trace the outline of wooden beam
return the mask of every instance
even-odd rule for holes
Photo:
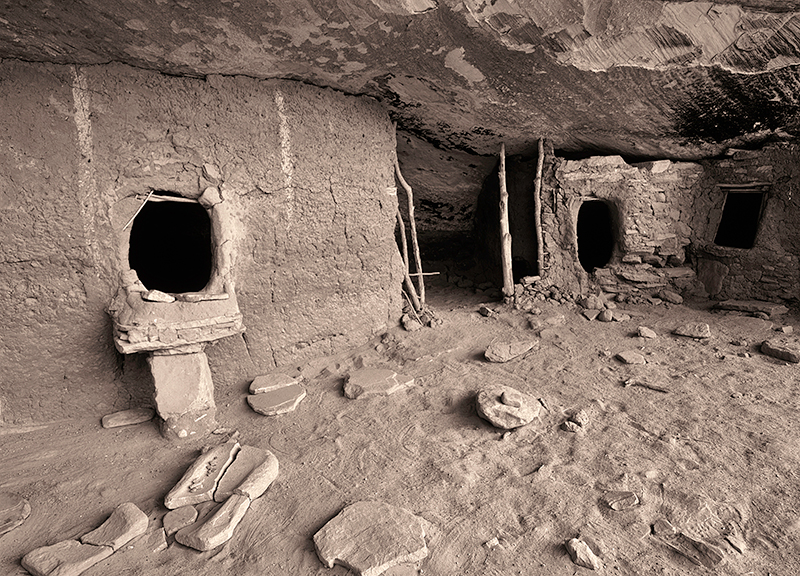
[[[508,204],[508,193],[506,183],[505,148],[504,143],[501,144],[499,178],[500,190],[500,203],[499,201],[500,215],[501,251],[501,261],[503,273],[503,293],[506,298],[511,298],[514,294],[514,288],[512,268],[511,236],[509,227]]]
[[[541,195],[544,152],[544,147],[543,138],[539,138],[538,145],[538,154],[537,169],[534,190],[534,208],[535,228],[537,244],[537,272],[540,277],[544,275],[544,253],[543,238],[541,218]]]

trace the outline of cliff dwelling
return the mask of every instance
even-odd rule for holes
[[[800,574],[799,400],[800,194],[800,0],[665,1],[427,0],[152,2],[124,0],[112,3],[6,3],[0,10],[0,528],[0,573],[12,575],[378,575],[739,574]]]

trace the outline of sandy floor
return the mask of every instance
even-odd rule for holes
[[[88,575],[345,575],[347,569],[325,569],[315,555],[311,536],[346,504],[374,498],[409,509],[429,521],[429,557],[416,566],[397,566],[388,575],[543,575],[589,573],[571,563],[563,543],[580,534],[598,548],[607,573],[632,575],[710,573],[669,549],[651,533],[652,523],[663,517],[688,534],[719,546],[726,555],[716,574],[790,575],[800,573],[800,452],[795,434],[798,427],[798,368],[758,353],[758,343],[775,333],[770,322],[738,314],[710,313],[707,305],[626,307],[633,319],[623,323],[587,322],[576,307],[544,305],[541,318],[554,318],[554,326],[543,331],[539,350],[503,365],[485,362],[483,351],[494,338],[538,338],[525,313],[506,310],[491,320],[477,314],[477,296],[451,289],[433,290],[428,298],[445,322],[441,327],[414,332],[392,331],[378,352],[378,340],[352,353],[306,366],[308,396],[294,413],[268,419],[248,409],[243,390],[218,391],[219,424],[240,431],[240,442],[271,449],[280,460],[281,475],[264,496],[254,503],[231,541],[219,548],[202,554],[172,542],[166,550],[152,552],[158,540],[144,537],[83,574]],[[0,574],[23,575],[19,559],[31,549],[83,534],[100,524],[118,504],[131,500],[151,516],[151,528],[160,528],[163,497],[199,452],[200,444],[172,445],[161,439],[154,423],[105,431],[96,421],[64,421],[33,429],[0,428],[0,489],[28,497],[34,511],[25,524],[0,538]],[[536,396],[545,408],[533,423],[505,435],[478,417],[473,404],[477,389],[498,382]],[[342,377],[360,365],[389,367],[416,377],[415,387],[389,397],[348,399],[341,394]],[[600,502],[605,491],[627,489],[640,495],[641,506],[619,513]],[[709,322],[713,338],[702,342],[670,335],[672,328],[689,321]],[[577,409],[587,410],[591,420],[583,433],[569,433],[559,427]],[[622,365],[613,355],[635,348],[648,359],[645,366]],[[621,384],[630,377],[666,389],[666,393]],[[640,324],[656,330],[659,338],[647,341],[633,335]],[[791,315],[781,325],[798,324]],[[496,537],[498,546],[484,545]]]

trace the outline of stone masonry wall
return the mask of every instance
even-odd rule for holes
[[[248,379],[274,366],[339,351],[396,322],[400,309],[400,258],[394,239],[395,192],[392,165],[394,138],[389,118],[377,103],[287,81],[259,81],[241,77],[175,78],[116,65],[77,68],[6,61],[0,63],[0,223],[0,308],[5,318],[0,328],[0,369],[4,373],[0,397],[0,423],[23,423],[80,415],[95,415],[147,403],[152,392],[143,355],[122,356],[114,350],[107,308],[120,284],[119,273],[127,267],[121,218],[138,196],[155,189],[197,198],[207,186],[217,186],[228,213],[231,271],[246,333],[221,340],[206,349],[219,395],[242,391]]]

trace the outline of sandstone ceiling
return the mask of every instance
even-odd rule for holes
[[[0,9],[0,56],[35,61],[87,64],[115,61],[176,75],[240,74],[258,78],[289,78],[377,98],[388,106],[402,129],[442,149],[477,154],[495,154],[502,140],[510,153],[529,153],[540,135],[565,152],[616,152],[633,157],[695,158],[770,138],[789,138],[800,130],[800,0],[751,0],[708,2],[644,0],[121,0],[6,0]]]

